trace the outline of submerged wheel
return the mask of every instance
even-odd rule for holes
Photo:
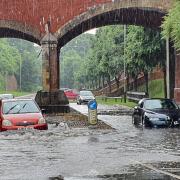
[[[137,117],[135,117],[137,116],[133,114],[132,117],[132,124],[135,125],[139,125],[139,121]]]

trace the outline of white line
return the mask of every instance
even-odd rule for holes
[[[162,174],[164,174],[172,177],[178,179],[180,179],[180,176],[174,174],[161,170],[158,169],[150,165],[146,164],[144,164],[138,161],[133,161],[136,162],[138,164],[139,164],[149,169],[153,170]]]

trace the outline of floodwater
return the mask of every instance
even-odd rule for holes
[[[147,129],[140,127],[134,127],[131,122],[131,116],[112,116],[103,115],[98,116],[116,129],[110,130],[98,130],[85,128],[81,129],[76,128],[70,129],[62,129],[61,127],[51,124],[47,131],[40,131],[36,130],[3,132],[0,133],[0,180],[35,180],[54,179],[59,180],[61,176],[68,180],[113,180],[130,179],[134,180],[149,179],[160,179],[164,180],[176,179],[174,175],[180,175],[180,128],[156,129]],[[151,165],[157,169],[158,170],[151,170]],[[172,173],[167,175],[166,172]],[[149,168],[144,166],[150,166]]]

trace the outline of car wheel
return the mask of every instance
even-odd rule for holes
[[[155,126],[149,121],[144,119],[144,127],[149,127],[150,128]]]

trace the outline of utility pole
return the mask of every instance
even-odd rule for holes
[[[6,70],[5,77],[5,91],[7,91],[7,86],[8,82],[7,78],[8,76],[8,72]]]
[[[21,42],[21,47],[20,52],[21,58],[19,62],[19,89],[21,92],[22,86],[22,55],[23,51],[22,46],[22,39],[20,40]]]
[[[167,98],[170,98],[170,79],[169,70],[170,66],[169,68],[170,63],[169,54],[169,38],[166,38],[166,82],[167,94]]]
[[[126,64],[125,53],[126,43],[127,29],[127,25],[124,25],[124,101],[126,104]]]

